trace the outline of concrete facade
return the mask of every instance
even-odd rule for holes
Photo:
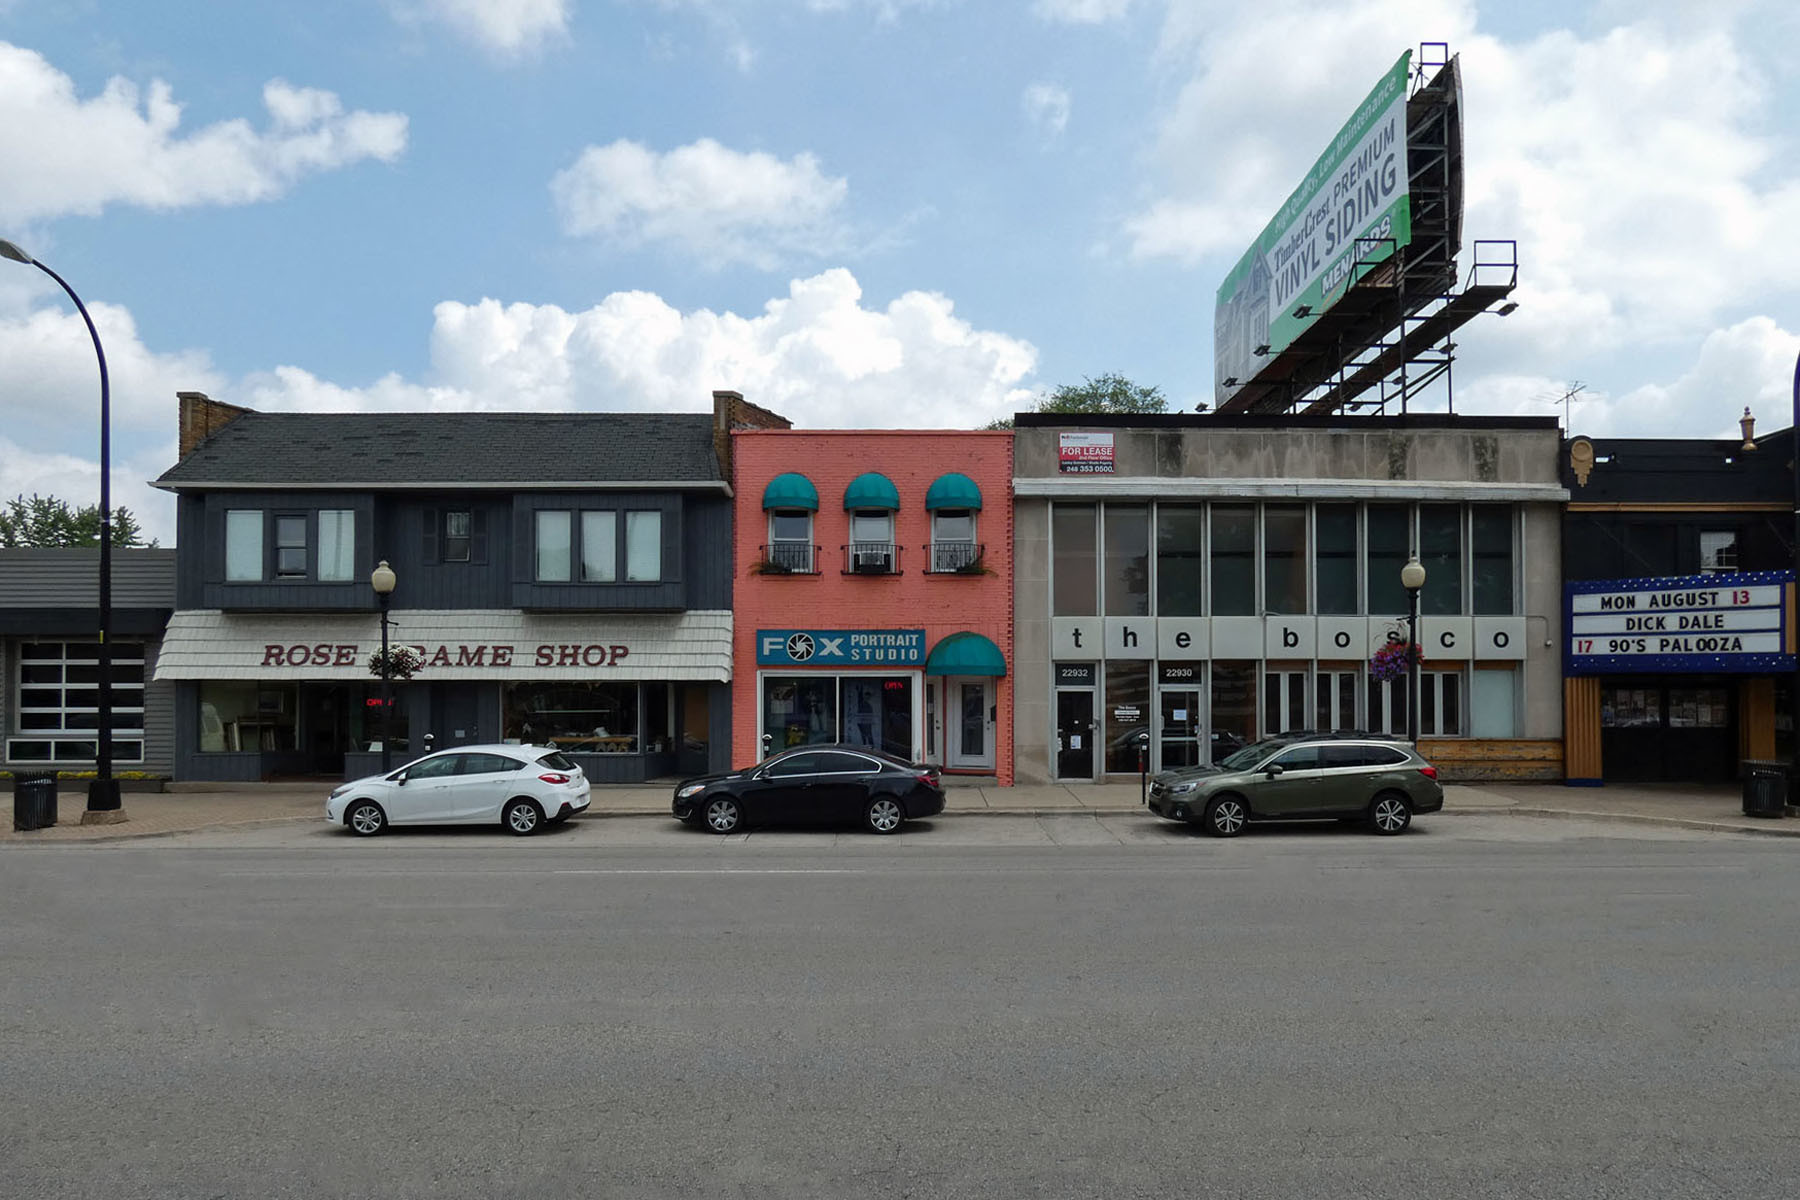
[[[1121,736],[1151,734],[1150,768],[1173,765],[1163,752],[1171,718],[1178,714],[1202,752],[1230,749],[1231,739],[1305,727],[1405,727],[1405,699],[1369,678],[1372,651],[1404,635],[1405,603],[1387,572],[1401,560],[1371,555],[1370,513],[1406,525],[1406,551],[1418,552],[1423,520],[1457,530],[1428,589],[1440,602],[1423,610],[1419,632],[1432,693],[1420,707],[1422,744],[1452,775],[1467,778],[1561,778],[1561,508],[1568,495],[1557,474],[1558,431],[1554,420],[1530,418],[1298,418],[1178,416],[1099,417],[1090,422],[1034,413],[1020,417],[1015,438],[1015,767],[1020,784],[1119,776],[1104,763]],[[1092,505],[1099,522],[1091,568],[1099,579],[1090,612],[1057,612],[1052,515],[1054,505]],[[1178,510],[1209,532],[1217,509],[1254,521],[1254,544],[1228,567],[1253,583],[1255,602],[1215,612],[1215,575],[1227,569],[1208,532],[1183,546],[1168,537],[1163,521]],[[1284,571],[1300,565],[1304,602],[1270,603],[1268,514],[1283,513],[1305,530]],[[1067,760],[1067,690],[1093,695],[1092,772]],[[1355,604],[1319,604],[1321,551],[1355,567]],[[1177,613],[1164,612],[1159,563],[1185,557],[1198,590]],[[1233,701],[1254,715],[1227,732],[1213,719],[1227,660],[1247,688]],[[1063,469],[1063,435],[1111,435],[1110,457]],[[1144,698],[1105,712],[1109,675],[1133,675],[1150,670]],[[1106,512],[1148,522],[1148,543],[1107,547]],[[1477,527],[1510,530],[1510,560],[1473,562]],[[1354,546],[1319,544],[1324,512],[1354,521]],[[1155,712],[1165,688],[1189,687],[1194,698]],[[1107,579],[1135,593],[1126,605],[1107,598]],[[1475,723],[1505,736],[1476,737]],[[1459,583],[1445,599],[1446,571]]]

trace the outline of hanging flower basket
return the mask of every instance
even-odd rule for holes
[[[409,680],[415,672],[424,666],[424,657],[411,647],[403,646],[394,646],[387,651],[385,676],[391,679]],[[369,655],[368,666],[370,675],[378,678],[383,677],[383,654],[379,650]]]
[[[1409,642],[1389,642],[1376,651],[1369,661],[1370,677],[1380,682],[1405,678],[1412,664],[1422,658],[1418,644]]]

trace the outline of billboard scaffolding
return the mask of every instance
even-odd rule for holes
[[[1222,285],[1215,317],[1215,404],[1218,412],[1323,414],[1395,406],[1403,413],[1422,390],[1442,379],[1449,397],[1455,330],[1479,313],[1503,304],[1517,282],[1516,242],[1478,241],[1467,280],[1459,280],[1457,257],[1462,238],[1463,158],[1460,67],[1443,43],[1425,43],[1415,64],[1408,50],[1374,88]]]

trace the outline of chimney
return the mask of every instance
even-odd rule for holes
[[[732,431],[744,429],[788,429],[792,427],[791,420],[746,401],[740,392],[732,390],[713,390],[714,413],[713,436],[715,452],[723,476],[726,481],[735,483],[731,438]]]
[[[254,410],[210,399],[204,392],[177,392],[179,407],[179,458],[185,458],[211,435],[241,416]]]

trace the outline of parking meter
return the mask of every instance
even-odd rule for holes
[[[1140,731],[1136,736],[1140,769],[1141,803],[1147,805],[1147,774],[1149,735],[1148,731]]]
[[[766,759],[769,756],[772,745],[772,735],[768,733],[764,733],[761,737],[762,757]]]

